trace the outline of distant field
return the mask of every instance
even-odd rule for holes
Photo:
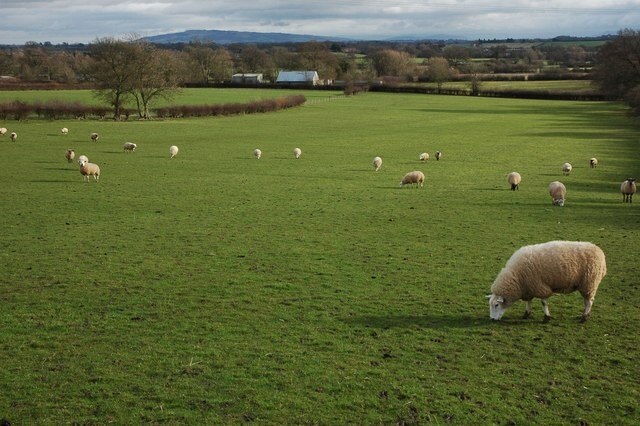
[[[551,80],[549,81],[483,81],[481,84],[481,90],[488,91],[498,91],[503,90],[516,91],[520,90],[533,91],[551,91],[582,92],[595,90],[590,80]],[[442,85],[442,89],[464,89],[469,88],[470,82],[447,82]],[[430,87],[436,87],[436,83],[423,83]]]
[[[16,144],[1,136],[0,181],[0,342],[0,419],[15,424],[392,424],[636,424],[640,416],[639,289],[634,256],[640,237],[640,205],[622,203],[618,185],[627,177],[640,175],[638,126],[619,104],[375,93],[346,98],[335,92],[304,92],[308,105],[280,112],[219,118],[115,122],[92,120],[0,122],[19,136]],[[501,322],[491,323],[485,295],[508,258],[519,246],[556,239],[587,240],[602,246],[609,263],[588,323],[578,324],[583,302],[577,293],[550,298],[551,322],[543,323],[540,302],[535,302],[533,319],[522,320],[523,302],[510,309]],[[175,103],[226,102],[275,97],[279,91],[185,90]],[[100,182],[83,183],[77,165],[63,159],[69,146],[102,167]],[[565,208],[553,207],[546,188],[552,180],[562,180],[569,189]],[[403,174],[420,169],[427,175],[424,189],[398,188]],[[90,99],[90,92],[23,92],[21,96]],[[510,191],[505,175],[514,169],[523,175],[520,191]],[[382,170],[374,172],[370,162],[376,154],[383,158]],[[124,141],[138,143],[137,153],[123,153]],[[563,176],[560,167],[567,160],[575,166],[570,176]],[[175,144],[181,149],[176,159],[168,159],[168,146]],[[417,160],[424,150],[433,156],[427,164]],[[601,161],[597,170],[587,166],[593,155]],[[91,131],[102,135],[98,143],[88,141]],[[260,161],[251,156],[256,147],[264,152]],[[302,148],[302,158],[294,160],[293,147]],[[442,161],[432,159],[436,149],[444,152]],[[17,95],[0,91],[0,101]]]

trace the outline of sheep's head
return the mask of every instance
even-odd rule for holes
[[[489,299],[490,315],[491,320],[500,320],[507,308],[511,306],[514,302],[508,302],[504,297],[493,294],[485,296]]]
[[[563,207],[564,205],[564,199],[560,198],[562,199],[554,199],[553,204],[557,206]]]

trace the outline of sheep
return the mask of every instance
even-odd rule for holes
[[[80,155],[77,161],[79,166],[83,165],[81,164],[84,163],[88,163],[89,161],[88,157],[84,155]]]
[[[521,181],[521,175],[517,172],[512,172],[507,175],[507,180],[508,182],[511,186],[511,190],[515,191],[515,190],[519,189],[519,184]]]
[[[100,167],[96,164],[83,161],[80,165],[80,172],[83,176],[83,181],[89,182],[91,176],[93,176],[95,181],[98,181],[100,176]]]
[[[297,159],[299,159],[301,155],[301,150],[299,148],[295,148],[293,151],[294,157]]]
[[[548,189],[550,195],[553,201],[553,205],[557,205],[563,208],[566,196],[566,189],[565,185],[558,181],[554,181],[549,184]]]
[[[636,190],[636,178],[629,178],[622,182],[620,189],[623,196],[623,202],[632,203],[632,197]]]
[[[420,154],[419,159],[421,161],[428,161],[429,159],[429,154],[425,152]]]
[[[571,164],[567,162],[562,165],[562,171],[564,175],[569,175],[572,169],[572,165]]]
[[[130,142],[125,142],[123,146],[123,150],[126,152],[135,152],[136,148],[137,148],[137,144]]]
[[[553,293],[569,293],[578,290],[584,299],[584,309],[580,322],[585,322],[589,317],[598,286],[607,272],[605,256],[602,250],[594,244],[589,242],[563,241],[551,241],[544,243],[524,246],[514,253],[500,272],[491,287],[491,294],[486,297],[489,299],[490,315],[491,320],[500,320],[506,309],[522,298],[526,303],[524,318],[531,316],[531,302],[533,298],[540,298],[543,306],[545,323],[551,319],[547,300]]]
[[[372,162],[375,171],[378,171],[380,168],[382,164],[382,160],[381,157],[377,156],[373,158],[373,164]]]
[[[598,162],[597,158],[591,158],[589,161],[590,167],[592,168],[596,168],[598,164]]]
[[[70,148],[66,150],[65,157],[67,159],[68,163],[70,163],[74,160],[75,156],[75,153],[73,149]]]
[[[442,155],[443,154],[439,151],[436,151],[435,156],[436,160],[439,161],[441,159]]]
[[[68,128],[65,127],[61,129],[61,132],[63,135],[67,135],[68,133]]]
[[[90,135],[90,139],[95,142],[97,142],[99,138],[99,134],[97,133],[91,133]]]
[[[413,171],[406,174],[403,178],[400,183],[400,187],[403,187],[405,185],[411,185],[416,184],[416,188],[419,187],[423,187],[424,182],[425,178],[424,174],[420,171]]]
[[[177,146],[173,145],[174,146],[170,146],[169,150],[170,156],[170,158],[174,158],[178,153],[179,150]]]
[[[256,149],[253,151],[253,155],[258,159],[260,159],[262,154],[262,153],[260,149]]]
[[[15,142],[17,138],[17,133],[13,132],[10,135],[10,137],[13,143],[14,142]]]
[[[1,128],[0,129],[0,136],[1,136],[5,135],[8,130],[6,130],[8,129],[3,127]]]

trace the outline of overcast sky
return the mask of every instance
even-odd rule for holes
[[[378,1],[364,0],[315,0],[299,1],[255,0],[249,1],[179,0],[0,0],[0,44],[22,44],[28,41],[60,43],[89,43],[100,37],[124,37],[133,33],[143,36],[147,36],[191,30],[207,29],[305,34],[366,39],[382,39],[405,36],[447,36],[471,39],[550,37],[561,35],[586,36],[613,34],[624,28],[640,29],[640,0],[427,0],[421,1],[399,0]]]

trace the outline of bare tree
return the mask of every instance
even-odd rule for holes
[[[425,76],[431,81],[436,83],[438,92],[442,89],[443,83],[450,80],[453,74],[453,72],[448,62],[445,58],[441,57],[433,57],[428,60],[428,66]]]
[[[619,32],[617,37],[603,45],[600,49],[597,58],[597,63],[593,73],[593,80],[600,88],[604,92],[611,95],[622,97],[632,90],[640,86],[640,32],[628,29]]]

